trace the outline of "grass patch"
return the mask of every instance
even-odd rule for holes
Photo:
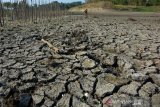
[[[142,12],[160,12],[160,6],[138,6],[124,5],[115,5],[114,4],[113,9],[121,11],[129,11]]]

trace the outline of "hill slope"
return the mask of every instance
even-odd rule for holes
[[[112,9],[113,5],[111,2],[107,1],[99,1],[101,2],[89,3],[75,7],[72,8],[68,11],[75,12],[81,12],[85,10],[86,9],[88,9],[91,13],[91,11],[95,12],[93,11],[102,11],[106,9]]]
[[[91,12],[99,12],[114,11],[128,11],[143,12],[160,12],[160,6],[146,6],[148,7],[144,6],[128,5],[114,5],[112,2],[108,1],[98,1],[100,2],[89,3],[82,5],[74,7],[68,10],[71,12],[82,12],[86,9],[87,9]]]

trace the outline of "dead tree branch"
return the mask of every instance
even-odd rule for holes
[[[58,53],[59,51],[59,49],[58,48],[53,46],[52,44],[47,41],[43,39],[41,39],[42,42],[47,44],[50,49],[55,53]]]

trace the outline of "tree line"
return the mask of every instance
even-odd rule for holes
[[[10,2],[2,2],[2,0],[0,0],[0,26],[4,26],[5,21],[23,20],[27,20],[36,21],[46,18],[51,18],[66,14],[68,9],[75,6],[83,4],[82,3],[82,2],[64,3],[60,3],[56,1],[46,0],[10,0]]]
[[[86,0],[87,3],[93,2],[104,1],[109,1],[116,5],[130,5],[143,6],[151,6],[160,5],[160,0]]]

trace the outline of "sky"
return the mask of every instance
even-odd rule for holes
[[[80,1],[84,2],[86,0],[46,0],[46,1],[50,2],[48,1],[56,1],[66,3],[68,3]],[[10,1],[10,0],[2,0],[3,2],[7,2]],[[11,1],[15,1],[13,0],[11,0]],[[29,0],[29,1],[30,1],[31,0]],[[33,0],[33,1],[34,1],[35,0]],[[37,1],[38,1],[39,0],[37,0]],[[44,0],[43,0],[43,1],[44,1]]]

